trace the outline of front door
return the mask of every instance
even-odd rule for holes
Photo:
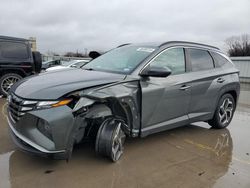
[[[166,67],[172,71],[171,75],[165,78],[151,77],[145,78],[141,80],[142,96],[142,128],[141,132],[142,136],[169,129],[188,123],[188,109],[190,98],[190,86],[185,79],[186,75],[185,56],[184,49],[179,47],[175,47],[173,48],[167,49],[162,52],[155,57],[147,66]]]

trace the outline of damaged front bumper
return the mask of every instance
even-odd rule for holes
[[[11,137],[16,146],[21,150],[35,155],[57,159],[68,159],[71,155],[72,150],[74,142],[73,138],[74,128],[74,118],[70,108],[66,106],[50,109],[35,111],[31,111],[27,113],[23,116],[17,121],[15,121],[11,114],[11,110],[8,110],[8,121],[10,132]]]
[[[8,99],[8,120],[11,134],[13,140],[19,148],[25,151],[43,156],[54,156],[54,158],[59,158],[66,159],[70,158],[73,149],[73,145],[80,142],[85,137],[95,137],[100,124],[106,118],[112,116],[118,117],[126,122],[122,128],[127,135],[134,137],[140,136],[140,122],[141,94],[138,80],[133,80],[128,82],[123,82],[86,90],[79,91],[69,94],[68,98],[73,98],[75,103],[55,107],[38,109],[37,106],[41,101],[34,101],[22,98],[12,93]]]

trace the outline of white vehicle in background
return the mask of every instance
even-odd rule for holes
[[[64,69],[73,68],[80,68],[91,60],[87,59],[85,60],[78,60],[66,61],[62,62],[62,64],[60,65],[48,68],[44,71],[48,72],[46,71],[52,71]]]

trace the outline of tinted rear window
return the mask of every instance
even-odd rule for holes
[[[208,52],[204,50],[194,49],[189,49],[190,58],[192,66],[192,71],[195,71],[206,70],[214,68],[213,60],[211,56]]]
[[[1,56],[4,58],[22,59],[26,59],[30,57],[29,56],[27,45],[25,43],[13,42],[0,42],[0,48]]]

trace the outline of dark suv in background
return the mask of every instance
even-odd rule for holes
[[[4,36],[0,36],[0,95],[2,95],[6,96],[11,86],[22,78],[30,75],[35,73],[39,73],[40,72],[42,60],[41,59],[41,54],[38,52],[32,52],[31,50],[31,46],[28,40],[24,39]]]
[[[74,144],[78,143],[87,138],[95,138],[95,149],[98,154],[110,157],[113,161],[117,161],[123,153],[125,137],[143,137],[158,132],[175,128],[199,121],[206,121],[213,127],[219,129],[227,127],[230,123],[233,117],[240,91],[239,72],[229,58],[216,47],[188,42],[174,42],[146,44],[130,44],[121,46],[110,51],[91,61],[80,69],[70,68],[66,70],[46,72],[20,81],[11,88],[8,98],[8,120],[11,134],[14,141],[22,150],[41,155],[59,158],[67,158],[71,155]]]

